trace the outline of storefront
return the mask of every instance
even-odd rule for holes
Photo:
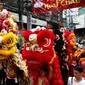
[[[46,21],[34,18],[31,18],[32,29],[33,28],[35,28],[37,26],[46,26],[47,24],[47,22]],[[22,16],[22,20],[23,26],[26,30],[27,28],[27,16],[23,15]],[[12,13],[12,14],[16,16],[16,22],[19,23],[19,17],[17,13],[10,12]]]

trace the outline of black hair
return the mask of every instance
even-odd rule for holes
[[[78,71],[80,73],[84,72],[83,71],[83,66],[82,65],[78,65],[76,66],[75,66],[74,70]]]
[[[42,66],[42,68],[41,69],[46,72],[47,71],[47,67],[46,66]]]
[[[47,22],[47,23],[51,25],[51,28],[54,32],[60,28],[60,25],[57,23],[51,21]]]

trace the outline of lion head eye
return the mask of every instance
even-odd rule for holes
[[[36,40],[36,36],[38,35],[34,34],[31,34],[29,37],[29,41],[31,42]]]
[[[29,47],[30,45],[29,41],[27,44],[26,42],[26,46]]]
[[[11,37],[10,39],[8,39],[6,43],[9,44],[11,44],[13,41]]]

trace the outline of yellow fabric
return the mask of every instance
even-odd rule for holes
[[[14,48],[13,46],[11,49],[7,50],[0,49],[0,54],[5,56],[9,56],[14,54],[16,50],[15,46]]]

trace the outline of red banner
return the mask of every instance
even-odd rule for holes
[[[37,14],[42,13],[49,12],[47,11],[61,10],[68,9],[72,8],[85,6],[85,0],[33,0],[33,13]]]

